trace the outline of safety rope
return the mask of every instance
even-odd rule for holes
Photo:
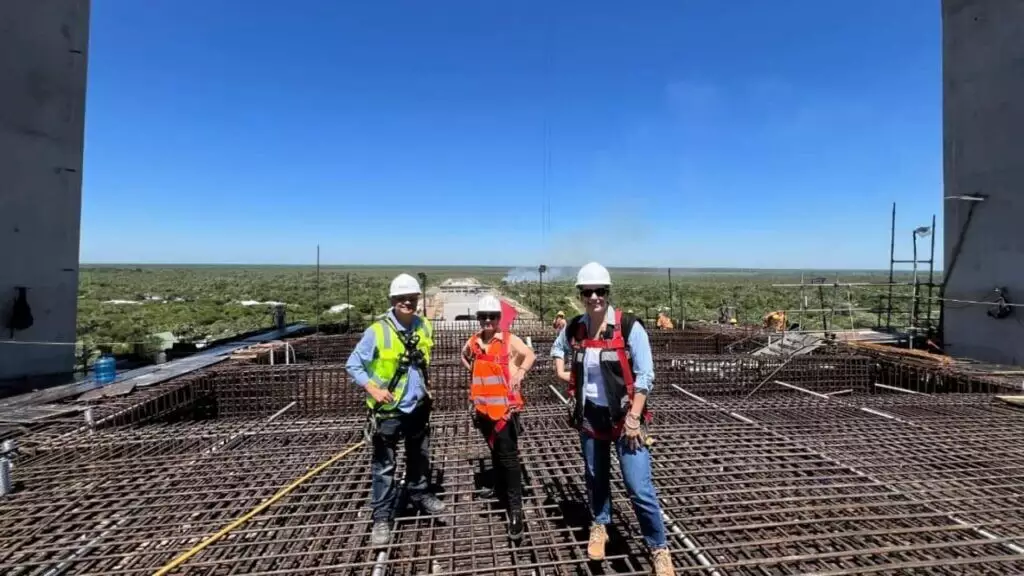
[[[233,521],[189,550],[183,553],[157,571],[153,576],[163,576],[187,561],[207,547],[257,515],[307,481],[366,443],[365,440],[361,440],[338,453],[280,490],[275,494],[242,516]]]

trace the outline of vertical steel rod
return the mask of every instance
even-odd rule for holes
[[[887,308],[886,325],[887,329],[891,329],[893,297],[893,289],[895,258],[895,229],[896,207],[896,203],[893,201],[891,221],[890,250],[889,285],[889,291]]]

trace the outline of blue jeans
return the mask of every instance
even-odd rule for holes
[[[656,491],[651,475],[650,452],[645,446],[631,451],[623,436],[614,442],[619,459],[621,473],[647,546],[651,549],[663,548],[667,546],[666,532]],[[610,464],[610,449],[612,441],[595,439],[581,431],[582,452],[586,466],[585,476],[591,512],[596,524],[607,525],[611,520]]]

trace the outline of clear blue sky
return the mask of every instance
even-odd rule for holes
[[[917,0],[687,0],[628,2],[594,1],[377,1],[147,0],[94,2],[90,44],[81,259],[87,262],[312,263],[319,241],[324,263],[493,264],[578,264],[594,258],[610,265],[677,266],[886,268],[890,204],[898,202],[898,250],[909,252],[910,229],[941,213],[941,38],[939,2]],[[548,225],[542,217],[546,197],[552,209]]]

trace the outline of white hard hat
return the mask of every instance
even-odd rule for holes
[[[390,285],[389,297],[404,295],[420,294],[421,290],[418,281],[411,275],[403,273],[394,278]]]
[[[591,262],[582,266],[577,275],[576,286],[592,285],[609,286],[611,285],[610,275],[607,269],[603,266],[596,262]]]
[[[492,312],[501,313],[501,303],[499,299],[493,295],[487,294],[482,297],[478,302],[477,309],[478,312]]]

